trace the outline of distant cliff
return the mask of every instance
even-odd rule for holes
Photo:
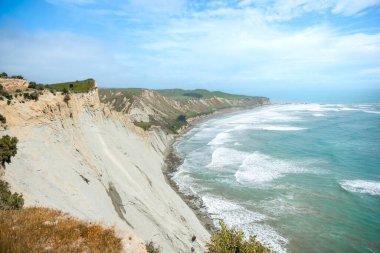
[[[140,121],[160,126],[175,133],[184,126],[189,119],[200,116],[211,114],[222,109],[235,108],[247,108],[269,104],[270,100],[265,97],[257,97],[236,95],[220,92],[212,92],[205,90],[184,90],[178,89],[156,90],[151,90],[135,88],[127,89],[100,89],[99,93],[101,102],[109,105],[112,109],[129,114],[132,121],[139,125]]]

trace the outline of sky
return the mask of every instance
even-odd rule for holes
[[[380,96],[380,0],[183,0],[0,0],[0,70],[13,75],[22,74],[26,79],[44,83],[49,83],[94,78],[100,87],[142,87],[154,89],[165,88],[180,88],[187,89],[200,88],[252,95],[263,95],[279,99],[309,99],[314,96],[329,97],[333,100],[343,94],[350,96]]]

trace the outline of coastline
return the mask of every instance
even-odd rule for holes
[[[211,217],[203,203],[202,199],[198,196],[192,195],[187,195],[180,191],[178,186],[172,179],[172,174],[176,172],[183,163],[185,159],[179,155],[174,145],[179,139],[192,129],[198,125],[206,121],[216,117],[231,114],[238,112],[242,112],[251,110],[265,105],[257,106],[247,107],[231,108],[223,109],[210,114],[199,117],[192,118],[188,123],[188,125],[181,132],[176,135],[168,146],[165,152],[164,159],[164,164],[162,168],[163,173],[166,181],[170,186],[181,198],[189,207],[193,211],[200,222],[207,231],[211,234],[218,229],[214,226],[214,221]]]

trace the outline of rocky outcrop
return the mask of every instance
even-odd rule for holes
[[[0,85],[2,85],[5,91],[10,92],[14,92],[17,90],[25,91],[28,87],[28,81],[23,79],[10,78],[6,78],[0,77]]]

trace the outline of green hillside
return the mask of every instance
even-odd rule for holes
[[[158,92],[162,95],[169,98],[176,100],[200,99],[204,98],[219,97],[229,99],[250,99],[255,97],[253,97],[242,95],[238,95],[226,93],[219,91],[210,91],[203,89],[188,90],[178,89],[161,89],[159,90],[155,90]]]
[[[85,79],[87,80],[69,82],[50,84],[45,85],[47,88],[54,89],[61,91],[62,91],[65,89],[69,91],[70,91],[78,93],[83,92],[88,92],[94,88],[95,88],[95,80],[93,79]]]

